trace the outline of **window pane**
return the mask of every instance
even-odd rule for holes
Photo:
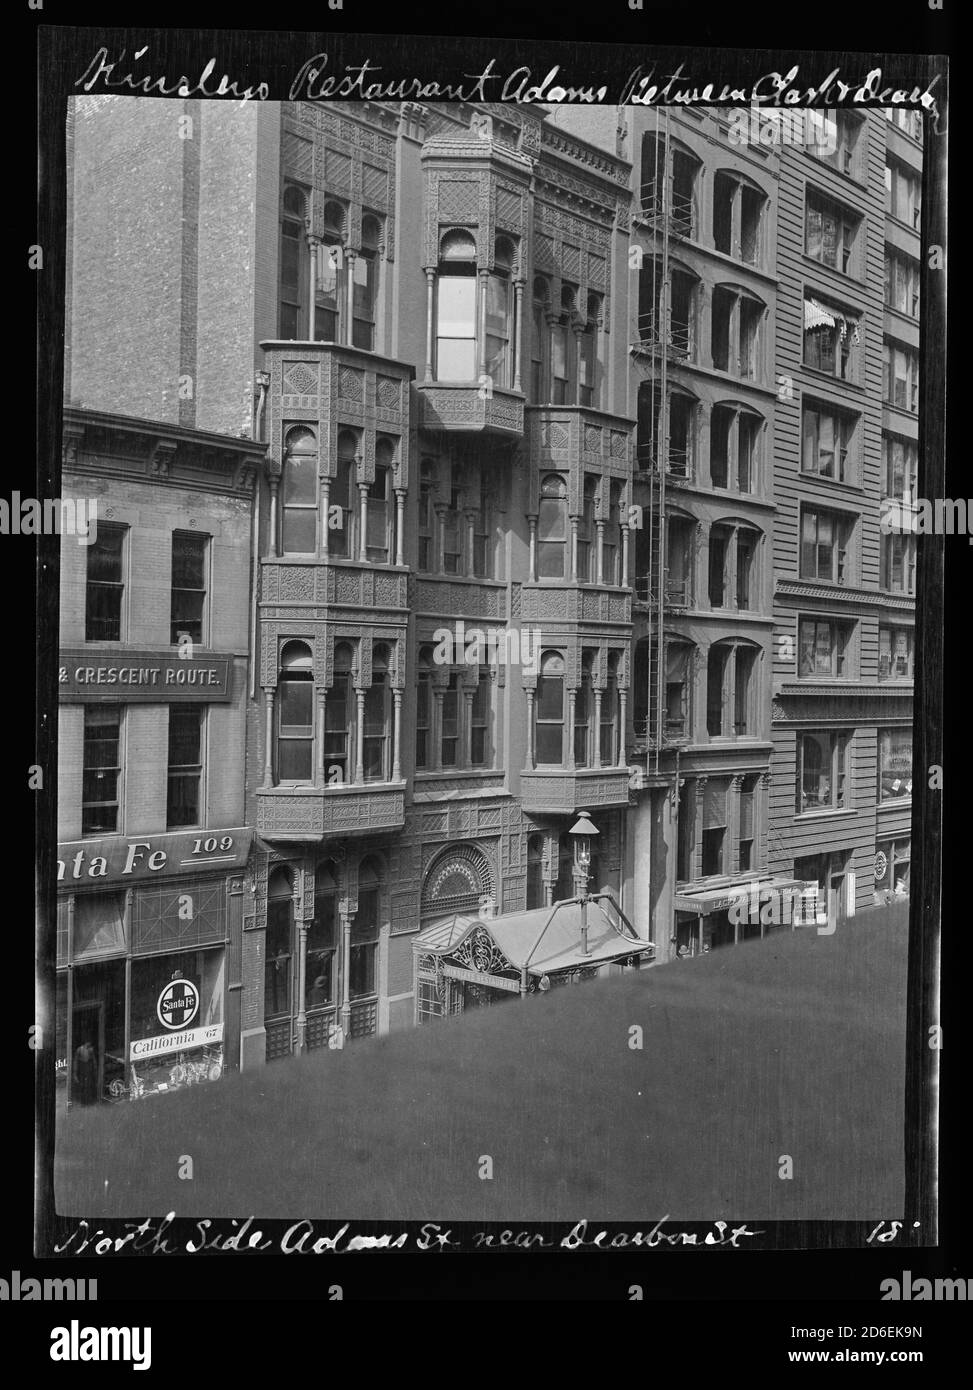
[[[282,545],[285,553],[314,553],[316,546],[316,508],[284,507]],[[331,532],[329,543],[331,549],[336,550],[335,538],[344,534],[343,532]]]

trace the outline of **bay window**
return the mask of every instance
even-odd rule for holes
[[[276,705],[277,713],[277,749],[278,783],[310,783],[313,777],[313,704],[314,694],[311,650],[305,642],[288,641],[281,652]]]
[[[475,242],[469,232],[457,230],[446,233],[441,242],[437,292],[436,321],[436,376],[439,381],[475,381],[477,377],[476,344],[476,251]]]
[[[325,709],[325,746],[324,750],[325,780],[327,785],[351,784],[354,780],[356,695],[353,684],[354,649],[349,642],[335,643],[333,662],[332,682],[326,696]]]
[[[547,651],[542,656],[535,698],[535,757],[538,765],[563,766],[564,717],[564,687],[565,665],[563,657],[557,652]]]
[[[362,216],[361,229],[361,246],[354,259],[353,280],[353,311],[352,346],[374,351],[378,268],[378,253],[381,240],[381,225],[378,218],[367,213]]]
[[[558,474],[547,474],[541,482],[537,528],[537,571],[540,578],[566,578],[568,573],[567,560],[568,518],[567,509],[567,486],[565,480]]]
[[[340,508],[340,525],[329,529],[329,549],[332,556],[351,559],[356,557],[359,510],[358,501],[358,440],[355,434],[347,429],[338,434],[336,474],[331,483],[329,504],[331,508]]]
[[[393,489],[392,484],[394,447],[388,440],[379,439],[376,444],[375,477],[368,490],[366,506],[366,553],[369,561],[382,564],[389,563],[392,553],[394,523]]]
[[[371,683],[365,693],[363,717],[363,773],[365,782],[388,782],[390,775],[390,752],[391,704],[390,681],[390,649],[386,643],[373,643]]]
[[[318,479],[318,454],[316,437],[313,431],[304,427],[294,427],[287,432],[283,468],[281,522],[281,550],[283,554],[314,554],[317,543]]]

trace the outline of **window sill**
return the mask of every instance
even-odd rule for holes
[[[831,488],[839,489],[848,493],[861,496],[865,495],[865,490],[860,484],[846,482],[839,479],[832,478],[825,474],[818,473],[801,468],[798,473],[800,478],[822,483]]]
[[[859,812],[858,808],[838,808],[829,810],[818,810],[795,813],[793,818],[795,822],[806,823],[842,819],[855,817]]]
[[[837,387],[844,387],[861,394],[865,395],[865,387],[858,383],[813,367],[802,361],[801,366],[802,371],[808,374],[813,378]]]
[[[823,270],[832,273],[851,286],[855,286],[862,290],[865,286],[865,282],[859,274],[842,270],[835,266],[830,266],[826,262],[820,261],[805,251],[802,255],[802,259],[808,270],[818,271]]]
[[[912,802],[912,796],[910,793],[908,796],[877,802],[877,810],[880,812],[901,808],[911,808]]]

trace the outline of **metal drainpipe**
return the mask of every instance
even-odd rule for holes
[[[251,700],[255,699],[256,638],[259,565],[259,538],[261,481],[259,474],[256,481],[251,564],[250,660],[250,671],[249,694]],[[264,379],[266,373],[260,373],[257,378],[258,392],[258,399],[252,427],[252,438],[256,441],[260,441],[267,390],[267,383]]]

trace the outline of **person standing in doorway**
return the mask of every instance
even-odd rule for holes
[[[72,1099],[83,1105],[91,1105],[98,1101],[98,1065],[94,1047],[89,1037],[75,1051],[72,1076],[73,1082],[73,1092]]]

